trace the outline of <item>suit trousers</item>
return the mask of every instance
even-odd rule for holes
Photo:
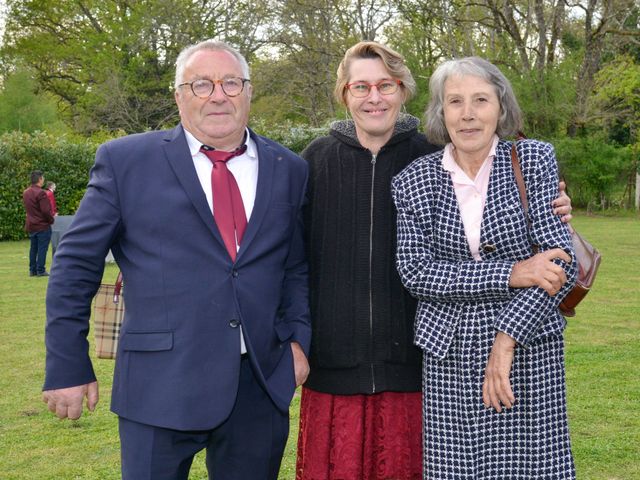
[[[284,413],[277,408],[255,378],[249,361],[245,354],[241,362],[239,387],[235,404],[228,418],[215,429],[203,431],[179,431],[142,424],[119,417],[119,429],[121,445],[122,480],[187,480],[194,455],[206,448],[206,462],[210,479],[221,480],[276,480],[288,435],[289,425],[288,413]]]

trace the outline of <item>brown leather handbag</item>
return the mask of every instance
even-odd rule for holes
[[[570,231],[578,269],[577,279],[575,285],[558,307],[560,311],[565,317],[572,317],[576,315],[575,308],[591,289],[597,273],[601,260],[601,253],[585,239],[570,225],[568,225]],[[528,206],[525,183],[522,174],[516,148],[516,144],[513,142],[511,153],[512,163],[515,176],[524,210],[528,220]],[[534,253],[538,250],[534,245]]]

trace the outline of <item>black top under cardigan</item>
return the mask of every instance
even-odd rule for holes
[[[311,372],[305,386],[317,391],[334,394],[370,394],[385,391],[412,392],[421,390],[421,352],[413,344],[413,326],[417,302],[404,290],[395,267],[396,233],[396,215],[390,192],[391,179],[414,159],[436,150],[417,129],[418,119],[403,114],[396,124],[393,136],[375,157],[358,142],[353,121],[333,122],[329,136],[314,140],[301,155],[310,163],[309,202],[306,218],[307,240],[310,270],[310,302],[312,318]]]

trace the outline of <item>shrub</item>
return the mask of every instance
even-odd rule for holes
[[[86,189],[89,174],[98,144],[123,133],[106,133],[87,139],[68,136],[60,137],[40,132],[31,133],[12,132],[0,135],[0,177],[3,187],[0,191],[0,240],[17,240],[27,236],[23,229],[25,214],[22,202],[22,191],[29,185],[30,171],[42,170],[47,180],[53,181],[57,184],[56,199],[60,215],[69,215],[75,212]],[[629,174],[632,160],[630,147],[617,147],[594,137],[583,138],[560,138],[552,141],[556,150],[561,172],[567,181],[574,206],[592,208],[596,206],[603,208],[617,204],[625,182],[624,176]],[[280,143],[298,154],[314,139],[328,133],[328,126],[319,128],[289,123],[273,124],[259,121],[251,124],[255,131]]]
[[[22,191],[30,185],[30,172],[34,170],[42,170],[46,179],[56,183],[56,201],[60,215],[70,215],[75,213],[86,189],[90,169],[94,161],[95,152],[99,143],[123,134],[120,132],[104,134],[85,139],[70,136],[58,137],[42,132],[31,133],[11,132],[0,135],[0,177],[3,187],[0,193],[0,240],[16,240],[26,237],[24,229],[25,212],[22,201]],[[267,126],[266,121],[252,126],[259,133],[275,140],[298,154],[315,138],[328,132],[328,128],[316,128],[305,126],[297,126],[290,123]]]
[[[87,186],[89,170],[92,165],[97,145],[89,141],[71,141],[64,137],[58,137],[40,132],[30,134],[19,132],[13,132],[0,135],[0,176],[3,187],[0,191],[0,240],[17,240],[26,236],[24,229],[25,213],[22,201],[22,191],[30,185],[30,171],[40,170],[44,173],[45,179],[55,182],[57,186],[56,198],[59,214],[67,215],[75,212]]]
[[[278,124],[269,124],[263,121],[252,122],[251,128],[257,133],[273,140],[283,145],[298,154],[314,139],[321,136],[327,135],[329,130],[328,126],[324,127],[314,127],[306,125],[296,125],[290,122]]]
[[[596,137],[566,138],[557,139],[552,142],[555,147],[561,175],[566,179],[568,186],[568,192],[571,197],[573,206],[589,208],[597,207],[604,209],[619,202],[621,198],[616,198],[616,194],[621,194],[626,180],[625,176],[629,173],[632,159],[630,147],[618,147],[607,143]]]

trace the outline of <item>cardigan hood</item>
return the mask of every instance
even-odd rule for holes
[[[419,126],[419,119],[409,114],[401,114],[396,122],[392,136],[385,146],[393,145],[414,134]],[[357,137],[354,120],[339,120],[331,123],[330,128],[330,134],[344,142],[357,147],[364,148],[361,144]]]

